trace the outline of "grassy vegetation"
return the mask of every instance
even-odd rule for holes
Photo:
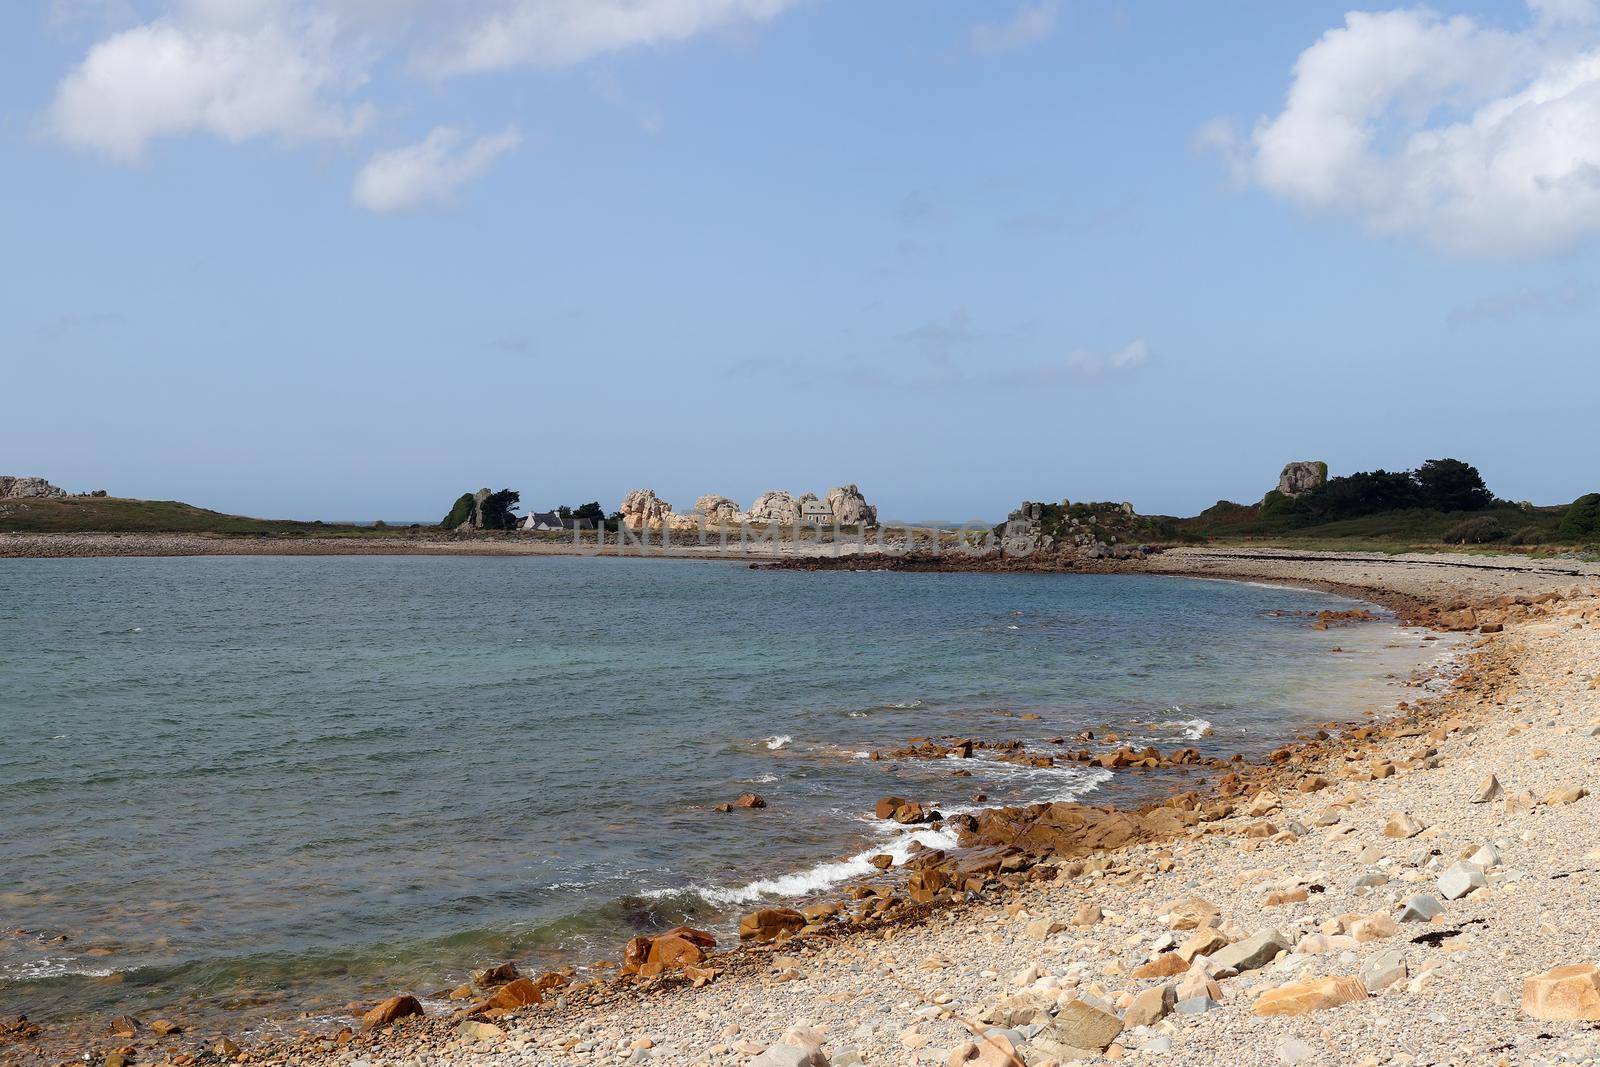
[[[1263,541],[1296,547],[1389,552],[1403,551],[1420,546],[1456,548],[1467,551],[1548,551],[1580,548],[1586,540],[1565,535],[1561,528],[1567,506],[1525,508],[1508,502],[1471,512],[1449,512],[1418,507],[1306,525],[1291,517],[1252,506],[1222,502],[1192,519],[1178,520],[1180,529],[1209,539]]]
[[[196,533],[244,537],[345,537],[378,538],[406,535],[406,528],[377,527],[284,520],[271,520],[229,515],[174,501],[156,501],[103,497],[71,497],[67,498],[0,501],[0,532],[49,533],[82,532],[153,533]]]

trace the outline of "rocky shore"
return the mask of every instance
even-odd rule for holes
[[[1216,766],[1207,788],[1128,812],[1065,803],[993,811],[946,821],[963,847],[946,855],[932,850],[841,899],[751,913],[732,952],[687,928],[629,944],[620,971],[521,978],[504,969],[461,989],[361,1006],[347,1030],[243,1049],[219,1035],[162,1034],[156,1020],[122,1019],[123,1031],[96,1041],[90,1062],[515,1065],[552,1063],[991,1064],[1098,1062],[1376,1064],[1593,1062],[1600,1053],[1600,979],[1591,932],[1599,922],[1600,835],[1589,795],[1600,747],[1600,578],[1588,565],[1422,559],[1296,558],[1287,554],[1166,554],[1154,558],[1174,573],[1313,584],[1385,598],[1412,621],[1467,636],[1460,669],[1366,722],[1336,724],[1285,744],[1260,764]],[[886,798],[897,821],[920,824],[939,818],[910,798]],[[1127,752],[1121,759],[1184,761],[1183,755]],[[31,1040],[15,1034],[0,1054],[18,1056]]]

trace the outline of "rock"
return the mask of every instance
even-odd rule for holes
[[[1252,1007],[1252,1014],[1263,1016],[1277,1016],[1296,1015],[1322,1010],[1365,999],[1368,994],[1365,986],[1355,977],[1339,976],[1290,983],[1266,991],[1259,996]]]
[[[1479,848],[1469,857],[1469,861],[1485,869],[1496,867],[1502,865],[1502,857],[1496,848],[1491,844],[1485,844]]]
[[[1442,904],[1433,896],[1425,894],[1414,894],[1405,901],[1400,914],[1400,922],[1428,922],[1435,916],[1443,913]]]
[[[857,486],[854,483],[831,489],[827,492],[826,501],[832,510],[834,522],[840,526],[873,526],[877,524],[877,512],[875,507],[867,503]]]
[[[1383,830],[1385,836],[1398,839],[1408,839],[1422,832],[1426,828],[1423,824],[1408,813],[1400,812],[1394,812],[1390,817]]]
[[[1192,930],[1205,925],[1212,925],[1212,920],[1219,918],[1221,913],[1219,907],[1196,895],[1191,895],[1163,906],[1160,913],[1166,916],[1168,924],[1175,930]]]
[[[1549,806],[1558,806],[1572,804],[1588,795],[1588,791],[1580,786],[1570,786],[1568,787],[1554,789],[1546,793],[1541,800],[1542,804]]]
[[[1134,968],[1130,973],[1130,977],[1136,979],[1159,978],[1170,977],[1185,973],[1189,967],[1189,961],[1178,952],[1164,952],[1149,962]]]
[[[884,853],[880,853],[869,857],[869,862],[876,868],[880,870],[885,870],[889,868],[893,865],[894,859],[891,854]]]
[[[362,1019],[362,1029],[369,1030],[391,1025],[399,1019],[411,1016],[420,1016],[425,1013],[416,997],[409,995],[397,995],[382,1002],[365,1013]]]
[[[1549,1021],[1600,1020],[1600,970],[1592,962],[1559,967],[1524,980],[1521,1010],[1532,1018]]]
[[[894,796],[888,796],[879,799],[876,803],[874,810],[875,817],[881,820],[891,820],[897,810],[909,803],[906,799]]]
[[[1488,885],[1483,869],[1476,864],[1461,860],[1445,870],[1440,876],[1437,883],[1440,894],[1446,900],[1456,900],[1466,895],[1473,890]]]
[[[1091,927],[1099,923],[1103,916],[1101,908],[1093,902],[1086,901],[1079,906],[1072,919],[1072,925],[1080,928]]]
[[[1273,960],[1279,952],[1289,951],[1292,944],[1281,931],[1269,927],[1239,942],[1228,945],[1210,956],[1211,961],[1220,968],[1231,973],[1239,973],[1261,967]]]
[[[747,1067],[827,1067],[828,1063],[826,1058],[793,1044],[781,1042],[771,1046],[759,1055],[747,1061]]]
[[[1135,996],[1132,1003],[1124,1010],[1123,1023],[1125,1027],[1147,1026],[1154,1025],[1172,1011],[1176,1004],[1176,983],[1164,983],[1145,990]]]
[[[487,1001],[485,1006],[503,1011],[511,1011],[541,1003],[543,999],[542,993],[531,980],[525,977],[520,977],[497,988]]]
[[[1327,463],[1320,461],[1294,461],[1285,465],[1280,474],[1277,491],[1285,497],[1293,498],[1315,490],[1325,484],[1327,479]]]
[[[971,1062],[977,1067],[1016,1067],[1024,1062],[1017,1050],[1018,1041],[1013,1040],[1011,1034],[999,1032],[992,1029],[980,1035],[976,1040],[978,1054],[976,1060]]]
[[[150,1022],[150,1029],[152,1033],[159,1037],[175,1035],[183,1032],[182,1026],[165,1019],[158,1019]]]
[[[648,979],[671,970],[704,963],[707,951],[716,946],[715,937],[708,932],[685,926],[680,926],[659,935],[635,937],[629,941],[624,951],[622,974],[637,974]],[[537,998],[526,1003],[539,1003]]]
[[[671,514],[671,506],[657,497],[652,489],[636,489],[628,492],[623,499],[619,509],[623,524],[634,530],[649,529],[658,529],[668,522]]]
[[[1378,993],[1408,976],[1408,964],[1403,951],[1397,948],[1383,951],[1372,957],[1360,968],[1359,977],[1365,988],[1371,993]]]
[[[800,912],[786,908],[764,908],[743,916],[740,921],[739,932],[740,940],[771,941],[786,933],[793,934],[806,925],[806,919]]]
[[[1177,948],[1176,954],[1184,961],[1191,961],[1199,955],[1211,956],[1229,943],[1227,937],[1212,927],[1202,927],[1197,930]]]
[[[1535,806],[1534,798],[1531,791],[1523,790],[1516,793],[1506,795],[1503,802],[1503,807],[1506,815],[1531,813]]]
[[[67,496],[65,491],[38,477],[24,477],[0,476],[0,499],[27,499],[62,498]]]
[[[131,1015],[122,1015],[113,1018],[107,1027],[108,1032],[114,1035],[126,1038],[134,1038],[143,1027],[137,1018]]]
[[[463,1037],[479,1041],[499,1041],[505,1037],[505,1031],[494,1024],[478,1020],[468,1019],[458,1024],[457,1030]]]
[[[1286,1038],[1277,1045],[1276,1053],[1280,1062],[1292,1067],[1309,1059],[1315,1054],[1314,1050],[1305,1042],[1295,1038]]]
[[[1253,817],[1261,817],[1276,811],[1281,807],[1281,800],[1277,794],[1269,790],[1263,790],[1256,795],[1245,809],[1245,813]]]
[[[474,984],[485,989],[504,984],[521,977],[514,962],[508,961],[498,965],[475,972],[472,979]]]
[[[759,809],[768,807],[765,799],[756,793],[744,793],[738,797],[733,806],[742,809]]]
[[[773,525],[797,525],[801,518],[800,503],[789,493],[781,490],[774,490],[763,494],[752,504],[747,514],[747,518],[750,523]]]
[[[1394,936],[1399,932],[1394,919],[1385,913],[1379,912],[1355,920],[1350,923],[1348,933],[1357,943],[1361,943]]]
[[[729,498],[713,494],[700,496],[696,501],[696,511],[705,518],[708,525],[736,526],[745,519],[736,502]]]
[[[1052,1038],[1069,1047],[1103,1052],[1123,1030],[1123,1022],[1113,1013],[1081,998],[1070,1002],[1062,1008],[1048,1029]]]

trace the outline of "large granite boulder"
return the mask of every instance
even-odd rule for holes
[[[773,525],[794,525],[800,521],[800,503],[788,492],[781,490],[774,490],[763,494],[753,503],[748,513],[749,522]]]
[[[626,494],[619,509],[624,524],[635,530],[647,528],[658,529],[669,520],[672,513],[670,504],[659,499],[652,489],[635,489]]]
[[[710,525],[737,525],[744,519],[736,502],[724,496],[713,494],[706,494],[696,500],[696,510]]]
[[[841,526],[871,526],[877,524],[877,509],[867,502],[855,483],[828,490],[826,499],[833,512],[834,522]]]
[[[1327,463],[1320,461],[1295,461],[1287,464],[1281,472],[1277,491],[1285,497],[1293,498],[1321,487],[1327,480]]]
[[[0,499],[16,499],[61,498],[67,496],[65,491],[38,477],[22,477],[0,476]]]

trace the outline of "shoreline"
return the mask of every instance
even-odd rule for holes
[[[392,1054],[396,1064],[416,1051],[447,1051],[461,1056],[462,1063],[558,1062],[541,1058],[507,1060],[494,1058],[523,1041],[514,1034],[517,1023],[542,1031],[574,1025],[576,1020],[604,1017],[603,1009],[631,1005],[627,1010],[637,1010],[641,991],[670,1000],[682,995],[703,996],[709,991],[721,995],[733,989],[761,997],[775,987],[768,970],[774,951],[770,947],[744,946],[731,953],[715,955],[707,963],[724,971],[703,991],[689,995],[682,976],[674,974],[644,982],[603,980],[603,987],[573,986],[556,1009],[545,1008],[495,1019],[514,1028],[510,1032],[495,1025],[501,1036],[463,1039],[452,1020],[433,1017],[420,1025],[404,1023],[357,1036],[347,1045],[312,1039],[302,1042],[278,1042],[244,1050],[252,1062],[348,1062],[355,1054],[365,1058]],[[1379,587],[1352,580],[1354,574],[1331,580],[1318,576],[1282,574],[1283,567],[1302,567],[1308,562],[1329,563],[1328,557],[1290,559],[1271,553],[1268,567],[1240,568],[1246,573],[1218,573],[1219,560],[1213,555],[1187,559],[1180,567],[1144,568],[1095,567],[1095,571],[1116,570],[1245,581],[1268,581],[1298,588],[1316,588],[1383,604],[1402,616],[1402,622],[1441,626],[1461,632],[1452,616],[1463,610],[1446,597],[1412,588]],[[910,937],[931,926],[970,923],[975,915],[996,906],[996,897],[1027,896],[1041,892],[1028,876],[1013,884],[1002,881],[987,886],[977,900],[958,904],[941,902],[915,903],[852,930],[811,930],[792,943],[796,951],[839,951],[847,954],[850,946],[884,937]],[[1285,768],[1294,767],[1296,775],[1307,760],[1333,761],[1344,747],[1338,740],[1298,742],[1285,738],[1269,759],[1242,772],[1241,776],[1261,788],[1285,783]],[[1159,835],[1136,837],[1134,843],[1103,854],[1110,857],[1165,847],[1164,842],[1183,839]],[[1547,569],[1505,568],[1520,582],[1534,581],[1547,583],[1568,576]],[[1056,881],[1048,883],[1052,888],[1065,887],[1086,876],[1082,869],[1067,878],[1060,863],[1054,863]],[[1487,648],[1476,653],[1474,659],[1489,659],[1496,643],[1503,646],[1511,630],[1505,635],[1495,635]],[[1170,809],[1171,799],[1137,808],[1140,814]],[[734,1062],[751,1053],[729,1043],[725,1054]],[[1334,560],[1351,567],[1404,561],[1341,560]],[[1431,708],[1429,717],[1435,721],[1451,713],[1451,707]],[[1109,867],[1095,870],[1096,858],[1087,873],[1089,879],[1103,878]],[[580,1056],[575,1062],[608,1062],[595,1048],[596,1056]],[[712,1062],[718,1057],[692,1057],[664,1062]],[[1345,744],[1359,747],[1372,739],[1363,735]],[[180,1053],[177,1062],[183,1062],[179,1043],[170,1043],[169,1053]],[[867,1062],[902,1062],[880,1056],[868,1058]],[[795,990],[802,990],[807,978],[792,979]],[[146,1052],[158,1053],[161,1043],[150,1042]],[[913,1059],[916,1050],[901,1046],[900,1051]],[[10,1051],[0,1043],[0,1061]],[[1470,664],[1462,669],[1470,676],[1476,667]],[[1046,866],[1041,860],[1022,870]],[[1420,717],[1419,711],[1401,717]],[[1123,814],[1106,808],[1107,814]],[[1085,855],[1101,855],[1093,849]],[[626,1049],[629,1056],[640,1050]],[[1210,822],[1188,824],[1210,826]]]

